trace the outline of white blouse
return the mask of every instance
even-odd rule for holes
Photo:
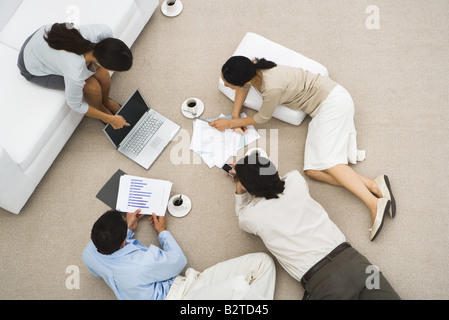
[[[78,113],[85,114],[88,110],[89,106],[83,99],[83,91],[86,79],[90,77],[97,71],[93,63],[86,67],[86,62],[84,56],[73,53],[63,50],[58,50],[52,49],[44,39],[45,33],[50,30],[52,25],[44,25],[33,36],[27,44],[24,50],[24,61],[27,71],[34,76],[59,75],[64,77],[65,87],[65,94],[68,106]],[[99,24],[97,25],[91,25],[81,26],[79,30],[82,36],[93,43],[97,43],[106,38],[112,37],[112,31],[109,26]]]
[[[294,169],[282,178],[285,182],[285,189],[278,199],[268,199],[252,196],[248,193],[235,196],[236,201],[235,206],[240,228],[247,232],[260,236],[266,246],[288,273],[294,278],[299,281],[304,274],[316,263],[323,258],[340,244],[346,241],[345,237],[335,224],[330,220],[326,211],[320,204],[311,198],[307,183],[298,171]]]

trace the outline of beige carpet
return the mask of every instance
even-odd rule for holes
[[[200,98],[205,104],[204,118],[231,112],[232,103],[217,90],[221,66],[232,54],[246,32],[254,32],[299,52],[325,65],[329,70],[331,77],[349,90],[356,104],[355,120],[360,148],[366,150],[367,159],[353,168],[372,179],[381,173],[389,175],[397,202],[397,215],[394,220],[387,218],[381,233],[374,242],[369,242],[370,219],[366,208],[361,201],[346,190],[307,179],[312,196],[324,206],[332,220],[339,226],[353,246],[380,268],[403,299],[449,299],[448,179],[447,158],[449,154],[449,100],[448,21],[449,3],[445,0],[421,1],[376,1],[380,14],[380,29],[369,30],[364,23],[369,16],[365,11],[372,2],[356,0],[338,1],[309,1],[236,0],[214,1],[184,0],[184,11],[177,18],[166,18],[158,9],[132,48],[135,58],[133,70],[114,75],[112,97],[122,103],[138,86],[152,106],[180,124],[185,132],[192,134],[192,123],[180,113],[181,102],[190,97]],[[218,169],[210,169],[190,152],[190,164],[173,165],[171,154],[180,143],[189,144],[189,137],[172,142],[150,170],[146,171],[116,152],[103,133],[101,121],[85,117],[35,191],[19,216],[0,210],[0,299],[116,299],[103,281],[91,275],[81,260],[81,252],[89,241],[91,226],[108,207],[94,196],[118,168],[129,174],[173,181],[173,194],[184,193],[193,201],[192,211],[185,218],[175,218],[167,214],[167,224],[188,257],[188,266],[200,271],[218,262],[247,253],[266,250],[259,238],[239,230],[234,212],[233,183]],[[304,145],[309,118],[299,128],[274,119],[258,129],[267,129],[266,150],[276,149],[270,142],[270,129],[278,129],[278,167],[281,174],[302,168]],[[301,299],[303,291],[300,284],[292,278],[277,264],[276,299]],[[144,244],[158,244],[154,231],[147,221],[142,221],[135,236]],[[66,288],[67,266],[77,266],[80,271],[80,288],[70,290]],[[244,109],[250,116],[253,111]]]

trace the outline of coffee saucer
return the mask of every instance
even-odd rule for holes
[[[184,101],[181,107],[181,111],[184,116],[188,118],[193,119],[196,117],[200,117],[204,111],[205,107],[204,108],[204,104],[200,99],[196,98],[189,98]],[[195,100],[197,106],[196,107],[196,115],[194,116],[191,112],[187,111],[189,107],[187,106],[187,102],[191,100]]]
[[[174,196],[169,200],[168,205],[168,210],[171,215],[175,217],[183,217],[187,215],[190,211],[192,206],[191,200],[186,195],[182,195],[179,194]],[[183,202],[181,205],[177,206],[174,205],[174,202],[179,199],[180,196],[182,196],[182,200]]]
[[[181,13],[183,9],[183,5],[181,1],[179,0],[175,2],[173,1],[173,5],[171,5],[172,2],[168,1],[164,1],[161,5],[161,10],[164,15],[168,17],[173,17],[177,16]]]

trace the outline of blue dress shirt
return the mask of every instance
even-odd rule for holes
[[[179,275],[188,262],[181,249],[169,231],[161,231],[158,237],[162,249],[152,245],[148,247],[141,244],[138,240],[132,239],[134,233],[128,229],[126,241],[126,245],[122,248],[110,255],[104,255],[98,252],[93,242],[89,243],[83,252],[82,256],[83,260],[90,272],[96,276],[101,276],[113,291],[119,300],[161,300],[165,298],[175,277]]]

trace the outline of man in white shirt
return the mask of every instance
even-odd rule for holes
[[[235,166],[234,172],[236,184],[235,201],[235,208],[240,228],[247,232],[260,236],[266,246],[279,262],[292,277],[301,282],[305,290],[305,299],[400,299],[383,275],[370,262],[347,243],[345,237],[335,224],[330,220],[327,213],[321,205],[311,198],[306,181],[297,170],[292,171],[280,178],[276,168],[270,161],[255,154],[240,160]],[[376,270],[374,276],[372,271],[367,274],[367,270]]]

